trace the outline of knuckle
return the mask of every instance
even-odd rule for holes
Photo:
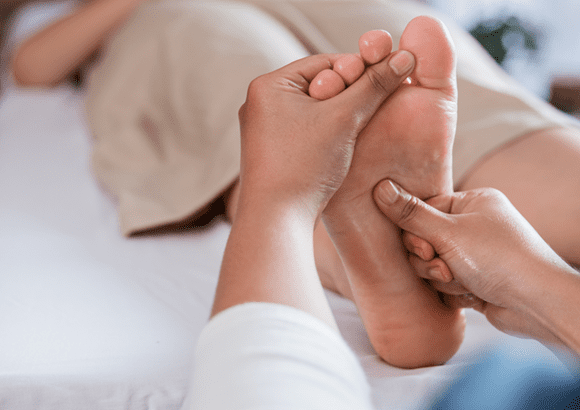
[[[495,200],[500,199],[504,196],[502,192],[494,188],[490,187],[484,187],[486,188],[481,188],[474,190],[474,193],[483,197]]]
[[[419,210],[419,203],[417,197],[412,196],[403,200],[405,201],[402,206],[401,211],[399,215],[399,222],[410,222],[414,220]]]
[[[508,201],[508,199],[504,193],[494,188],[489,188],[489,195],[493,198],[499,202],[503,202]]]
[[[489,206],[499,206],[503,207],[510,202],[506,195],[502,192],[494,188],[482,188],[476,191],[476,197],[478,196]]]
[[[247,107],[247,103],[242,104],[242,105],[238,111],[238,118],[240,122],[244,122],[246,114]]]
[[[251,81],[248,87],[248,100],[258,99],[258,100],[264,96],[268,90],[267,81],[266,76],[260,76]]]
[[[365,72],[373,88],[377,91],[388,95],[392,92],[393,86],[392,82],[389,76],[384,73],[380,72],[375,66],[369,66]]]
[[[251,81],[248,88],[245,102],[238,113],[241,119],[249,120],[249,119],[263,114],[268,111],[273,101],[272,86],[270,79],[265,74]]]

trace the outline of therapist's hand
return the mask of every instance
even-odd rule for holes
[[[333,66],[342,55],[318,55],[305,58],[256,79],[250,85],[245,103],[239,111],[241,130],[242,148],[240,204],[243,204],[244,193],[253,198],[276,202],[283,205],[289,204],[306,207],[311,215],[318,217],[347,174],[351,161],[357,136],[366,125],[379,107],[399,86],[413,70],[415,62],[397,75],[388,64],[394,53],[377,63],[366,68],[363,74],[354,83],[334,97],[320,101],[308,95],[309,85],[318,73]]]
[[[544,241],[502,193],[492,189],[482,189],[435,197],[425,203],[413,196],[391,181],[382,181],[374,190],[375,201],[384,214],[404,231],[403,240],[410,253],[409,259],[419,276],[431,280],[431,284],[441,292],[460,295],[469,292],[473,294],[473,307],[485,314],[489,321],[500,330],[536,338],[546,342],[563,343],[545,324],[534,305],[539,303],[550,304],[541,299],[543,290],[551,287],[561,275],[572,274],[571,269]],[[453,303],[453,296],[446,299]]]

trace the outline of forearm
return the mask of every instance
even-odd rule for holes
[[[109,34],[128,18],[136,6],[144,0],[96,0],[80,8],[70,15],[47,27],[29,39],[18,48],[13,63],[13,70],[16,81],[22,85],[50,86],[58,83],[71,73],[98,48]]]
[[[212,316],[230,307],[247,302],[265,302],[281,304],[294,307],[309,313],[336,328],[336,324],[326,300],[315,266],[313,247],[313,231],[315,222],[309,214],[286,206],[269,205],[267,201],[253,200],[250,204],[241,198],[236,218],[226,247],[212,312]]]
[[[580,295],[580,274],[563,262],[555,263],[542,271],[538,268],[530,278],[530,289],[525,295],[526,300],[525,305],[530,314],[546,328],[550,330],[565,346],[580,356],[580,305],[578,295]]]

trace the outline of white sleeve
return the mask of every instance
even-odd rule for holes
[[[263,303],[249,303],[230,308],[217,315],[210,321],[201,334],[196,351],[193,387],[190,391],[192,404],[187,410],[272,409],[346,409],[372,409],[370,386],[357,358],[339,334],[322,321],[300,310],[282,305]]]

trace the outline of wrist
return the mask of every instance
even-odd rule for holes
[[[568,348],[580,356],[580,305],[577,300],[580,293],[580,274],[563,261],[557,260],[550,263],[538,264],[529,276],[530,282],[525,291],[520,296],[526,311],[547,329]]]
[[[212,315],[238,304],[255,301],[288,305],[308,312],[335,327],[334,320],[325,299],[315,265],[313,240],[314,225],[308,212],[304,212],[303,208],[284,202],[266,200],[267,196],[252,196],[246,191],[245,196],[240,195],[240,202],[224,254]]]

